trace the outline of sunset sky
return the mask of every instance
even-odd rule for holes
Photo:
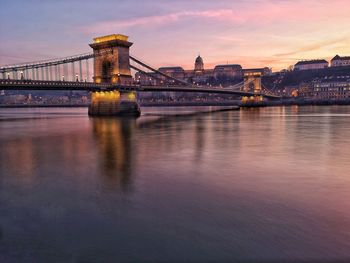
[[[120,33],[128,35],[134,44],[131,48],[131,53],[156,67],[180,65],[187,69],[193,68],[195,57],[200,53],[204,60],[205,68],[213,67],[213,65],[230,63],[241,64],[244,68],[268,66],[276,70],[285,68],[301,59],[323,58],[329,59],[336,55],[350,55],[350,0],[214,0],[179,0],[175,1],[155,0],[99,0],[63,0],[59,1],[25,0],[0,0],[0,65],[74,55],[92,51],[88,45],[94,37],[107,34]]]

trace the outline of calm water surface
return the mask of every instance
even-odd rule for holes
[[[350,106],[317,107],[278,107],[183,116],[165,116],[163,109],[144,109],[145,115],[136,120],[88,118],[86,109],[0,109],[0,262],[76,262],[165,261],[244,260],[248,262],[262,260],[278,262],[284,260],[333,261],[350,259]]]

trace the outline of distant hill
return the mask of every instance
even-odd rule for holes
[[[300,83],[300,82],[304,82],[311,81],[316,78],[323,78],[327,76],[343,76],[350,75],[350,66],[346,66],[348,67],[332,67],[323,69],[315,70],[311,70],[297,71],[287,72],[283,79],[284,80],[280,83],[283,85],[296,85]]]
[[[322,78],[330,76],[350,76],[350,66],[343,66],[341,67],[331,67],[323,69],[313,70],[296,70],[277,74],[273,76],[264,76],[262,80],[264,85],[269,88],[282,89],[286,86],[293,86],[298,85],[303,82],[308,82],[313,80],[317,78]]]

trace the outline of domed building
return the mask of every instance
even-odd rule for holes
[[[214,81],[222,83],[236,83],[242,81],[245,73],[261,72],[262,75],[267,75],[271,73],[271,70],[268,68],[246,69],[242,69],[241,65],[237,64],[228,64],[217,65],[213,68],[208,69],[204,69],[204,63],[202,57],[199,55],[195,58],[194,69],[189,69],[185,70],[180,66],[160,67],[158,70],[163,73],[174,78],[178,79],[183,80],[189,83],[203,85],[208,85]],[[145,74],[141,72],[137,72],[135,75],[135,79],[138,83],[146,85],[154,85],[167,83],[168,80],[165,77],[154,72],[152,73]]]
[[[195,61],[195,65],[194,70],[197,71],[204,71],[204,65],[203,60],[199,54]]]

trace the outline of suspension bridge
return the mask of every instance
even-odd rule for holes
[[[91,104],[89,108],[89,115],[117,115],[121,113],[140,114],[136,99],[136,92],[188,92],[226,94],[248,97],[257,96],[273,99],[280,98],[261,85],[261,75],[247,74],[243,82],[227,87],[211,87],[194,85],[183,80],[175,78],[160,71],[130,54],[129,49],[132,45],[127,36],[117,34],[94,38],[94,42],[90,46],[94,52],[61,58],[1,66],[0,71],[0,90],[58,90],[91,91]],[[131,69],[158,79],[161,84],[155,85],[141,85],[132,78]]]

